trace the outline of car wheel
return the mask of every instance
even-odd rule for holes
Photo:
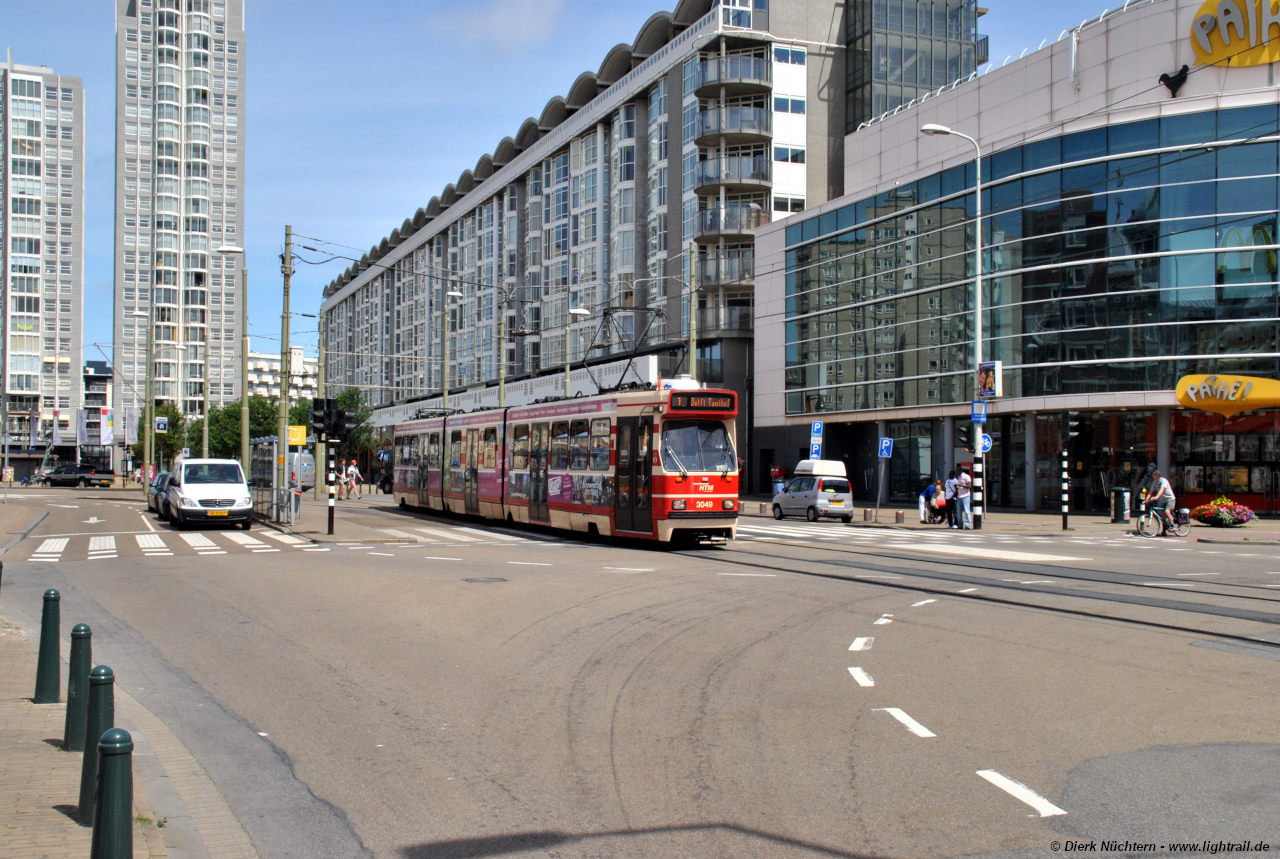
[[[186,524],[180,511],[172,511],[170,514],[170,519],[171,523],[176,530],[183,530]]]
[[[167,505],[157,501],[157,519],[162,522],[167,521]]]
[[[851,524],[853,516],[846,515],[841,517],[841,522],[846,525]]]
[[[242,530],[246,531],[250,531],[252,526],[252,520],[246,520],[240,524]]]
[[[780,520],[784,519],[784,514],[780,505],[774,504],[772,512],[775,520]]]
[[[87,480],[82,478],[77,481],[77,486],[80,488],[87,488],[88,484]]]
[[[819,518],[818,512],[815,508],[809,507],[806,511],[806,519],[810,522],[817,522]]]

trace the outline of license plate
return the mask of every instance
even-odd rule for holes
[[[828,503],[831,505],[829,506],[843,506],[843,501],[832,501]]]
[[[208,516],[213,517],[223,517],[228,515],[228,511],[224,510],[213,510],[208,512]]]

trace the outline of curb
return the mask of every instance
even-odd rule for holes
[[[0,547],[0,556],[2,556],[24,539],[49,515],[47,510],[42,510],[34,520],[18,532],[2,547]]]

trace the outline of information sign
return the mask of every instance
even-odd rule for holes
[[[987,403],[983,401],[973,401],[972,405],[971,422],[975,424],[985,424],[987,421]]]
[[[983,454],[990,452],[993,446],[993,440],[991,436],[985,433],[981,434],[981,450]]]
[[[893,438],[883,437],[879,439],[879,457],[883,459],[888,459],[892,457],[893,447]]]

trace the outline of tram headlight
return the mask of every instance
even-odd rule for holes
[[[684,499],[677,499],[672,502],[672,510],[685,510],[688,502]]]
[[[725,498],[722,502],[722,506],[724,510],[733,510],[735,507],[735,503],[733,499]]]

